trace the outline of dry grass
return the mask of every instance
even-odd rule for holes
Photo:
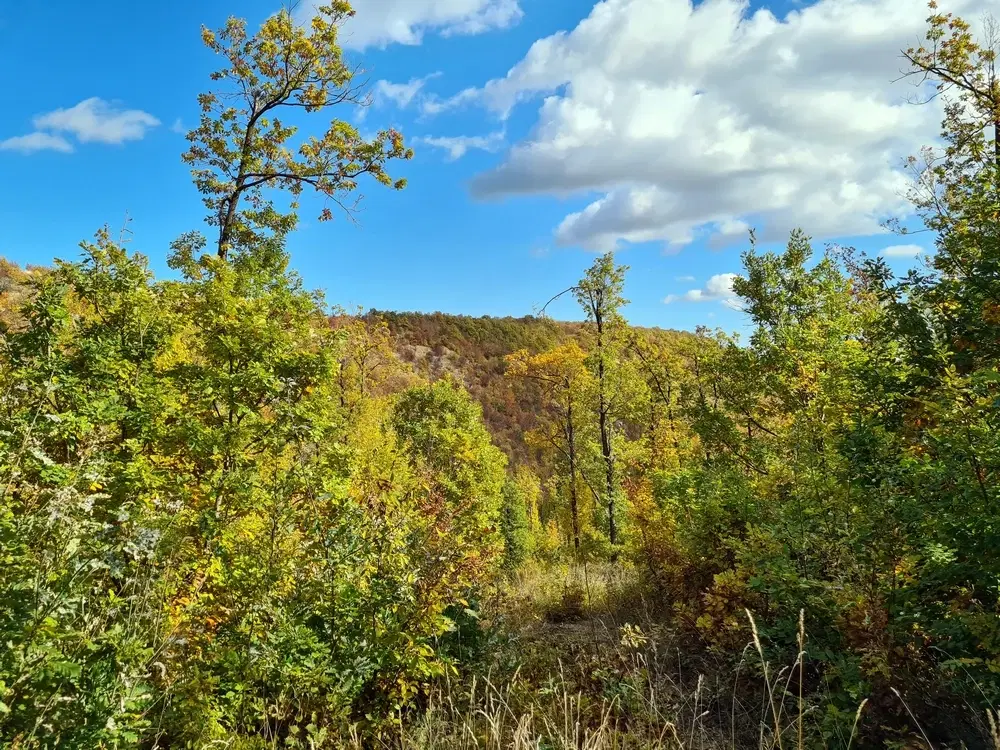
[[[761,665],[765,676],[766,711],[756,712],[757,733],[731,731],[728,735],[713,724],[713,707],[719,708],[718,688],[710,689],[704,676],[698,675],[693,688],[683,689],[677,676],[662,674],[663,662],[656,657],[657,645],[636,626],[621,627],[618,647],[603,654],[619,679],[618,693],[610,697],[583,691],[577,676],[561,663],[546,685],[535,685],[518,672],[499,683],[487,677],[475,680],[467,690],[451,684],[435,691],[425,712],[416,723],[401,723],[397,734],[383,739],[378,746],[388,750],[717,750],[756,747],[762,750],[777,748],[806,748],[805,701],[787,691],[790,668],[774,671],[765,660]],[[763,649],[755,635],[758,655],[763,659]],[[353,747],[360,749],[363,743],[356,739]],[[789,712],[788,706],[798,706],[796,713]]]
[[[684,747],[672,722],[664,722],[657,733],[636,730],[620,725],[614,700],[594,707],[581,693],[573,694],[564,682],[557,691],[528,703],[514,685],[497,686],[485,680],[476,684],[464,704],[457,704],[447,692],[437,693],[426,713],[417,724],[400,730],[398,735],[382,741],[382,747],[406,750],[502,750],[538,750],[542,748],[557,750],[655,750]]]
[[[628,570],[606,566],[587,569],[566,567],[549,571],[530,571],[522,576],[504,606],[505,627],[517,635],[505,648],[516,656],[517,667],[497,668],[481,677],[459,682],[446,682],[435,687],[419,715],[399,718],[394,729],[375,741],[352,734],[343,745],[352,750],[742,750],[804,750],[811,747],[856,748],[869,701],[863,699],[840,734],[822,741],[816,731],[824,700],[804,693],[808,642],[805,612],[799,613],[798,652],[791,664],[773,665],[751,612],[746,612],[749,640],[734,674],[730,664],[699,662],[683,654],[671,632],[659,625],[642,602],[630,599],[622,590],[628,589]],[[986,746],[1000,750],[1000,713],[987,712]],[[900,747],[935,749],[917,722],[917,731]]]
[[[800,618],[799,653],[793,664],[776,670],[768,661],[750,612],[748,622],[753,636],[744,655],[753,654],[759,677],[751,694],[746,693],[750,664],[742,662],[737,673],[709,679],[678,653],[670,632],[656,626],[641,603],[622,599],[629,572],[606,566],[587,569],[566,567],[550,572],[532,571],[522,576],[508,604],[507,626],[520,628],[521,637],[512,647],[521,654],[522,666],[510,674],[484,676],[467,685],[448,683],[435,690],[419,720],[401,723],[395,735],[384,738],[377,747],[396,750],[713,750],[755,747],[766,750],[808,747],[810,707],[801,690],[806,648],[805,616]],[[862,703],[855,720],[855,731],[864,708]],[[846,746],[855,740],[853,730]]]

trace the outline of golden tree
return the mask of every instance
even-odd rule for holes
[[[224,260],[232,250],[244,251],[271,237],[281,239],[296,226],[299,197],[307,185],[351,214],[358,203],[347,201],[364,173],[384,185],[402,190],[405,180],[391,178],[385,169],[388,160],[412,158],[400,132],[390,129],[379,132],[372,140],[366,140],[353,125],[334,118],[323,134],[292,143],[299,129],[280,118],[300,112],[318,113],[336,105],[364,105],[369,102],[363,84],[356,81],[358,71],[347,64],[337,40],[340,24],[355,13],[346,1],[340,0],[319,7],[308,27],[299,26],[286,8],[270,17],[255,35],[248,35],[246,21],[232,17],[218,33],[203,28],[202,39],[211,50],[225,59],[225,66],[210,76],[224,88],[200,95],[201,122],[187,137],[191,145],[183,157],[209,210],[208,224],[218,227],[217,254]],[[279,210],[264,191],[269,188],[286,189],[293,197],[286,211]],[[324,207],[319,220],[333,218],[329,207]]]

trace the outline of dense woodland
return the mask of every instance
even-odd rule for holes
[[[339,105],[364,101],[337,44],[337,28],[352,10],[339,0],[302,28],[284,11],[253,32],[237,19],[202,38],[221,60],[183,158],[206,205],[211,235],[184,233],[167,251],[172,277],[155,279],[144,256],[105,228],[73,259],[38,268],[0,267],[0,746],[12,748],[613,748],[1000,747],[1000,158],[1000,85],[992,39],[977,41],[962,20],[930,10],[926,45],[903,53],[911,71],[946,101],[941,142],[911,160],[914,206],[937,245],[925,268],[897,279],[882,261],[839,246],[814,250],[803,227],[780,252],[761,252],[751,235],[735,290],[754,330],[746,341],[711,330],[683,333],[629,326],[622,256],[604,255],[561,293],[579,302],[579,323],[333,309],[291,270],[285,246],[304,190],[327,199],[322,219],[350,209],[364,180],[401,190],[395,171],[413,153],[391,129],[368,141],[337,115]],[[290,112],[318,129],[300,131],[281,120]]]

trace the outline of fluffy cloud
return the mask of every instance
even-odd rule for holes
[[[505,134],[502,130],[483,136],[429,137],[416,138],[417,142],[448,151],[448,159],[452,161],[459,159],[470,150],[480,150],[488,152],[494,152],[504,145]]]
[[[13,137],[0,141],[0,150],[16,151],[25,154],[29,154],[45,150],[51,150],[66,153],[74,151],[72,145],[62,137],[41,132],[37,132],[26,135]]]
[[[27,154],[45,150],[51,150],[68,153],[73,151],[73,146],[61,133],[71,134],[81,143],[96,142],[110,144],[119,144],[132,140],[141,140],[148,130],[161,124],[158,119],[140,110],[120,110],[99,98],[93,96],[68,109],[59,109],[34,117],[33,122],[35,132],[0,141],[0,150],[12,150]]]
[[[937,137],[940,103],[920,107],[906,102],[917,93],[910,82],[895,82],[902,65],[899,51],[922,40],[926,12],[916,0],[822,0],[778,18],[764,8],[749,15],[747,3],[736,0],[705,0],[694,6],[687,0],[602,0],[575,29],[538,40],[506,76],[437,104],[439,110],[476,100],[503,117],[525,100],[542,95],[537,123],[529,137],[511,150],[503,163],[473,181],[473,194],[484,197],[537,193],[561,196],[597,192],[601,195],[582,210],[567,216],[556,230],[556,241],[605,251],[626,242],[661,241],[680,246],[701,235],[718,247],[744,238],[751,223],[763,242],[782,240],[798,225],[817,238],[877,234],[883,217],[906,215],[909,178],[902,170],[902,159]],[[951,0],[948,8],[975,22],[989,0]]]
[[[911,244],[904,244],[902,245],[895,245],[884,248],[877,255],[884,257],[914,257],[928,252],[919,245]]]
[[[153,116],[140,110],[120,110],[100,98],[91,97],[68,109],[60,109],[35,117],[33,123],[36,129],[71,133],[81,142],[97,142],[109,144],[119,144],[132,140],[141,140],[145,135],[147,130],[160,124],[159,120]]]
[[[676,301],[698,302],[711,301],[720,301],[725,305],[733,309],[740,309],[737,297],[733,290],[733,282],[738,276],[734,273],[724,273],[710,277],[703,288],[690,290],[681,295],[669,295],[664,299],[664,303],[669,304]]]
[[[348,48],[361,49],[374,46],[381,47],[395,43],[410,45],[421,44],[424,34],[431,32],[445,35],[470,35],[508,27],[517,23],[523,15],[517,0],[358,0],[353,4],[357,14],[345,24],[342,40]],[[303,15],[316,4],[306,3]]]

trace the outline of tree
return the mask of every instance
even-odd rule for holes
[[[95,243],[85,243],[82,263],[60,263],[46,274],[32,274],[17,328],[0,339],[0,643],[0,737],[17,748],[130,746],[151,727],[147,715],[158,697],[149,680],[153,651],[162,645],[161,570],[157,566],[156,514],[141,452],[155,434],[155,415],[164,404],[164,391],[156,377],[154,359],[165,352],[177,321],[160,303],[144,258],[129,256],[102,232]]]
[[[621,308],[629,302],[622,297],[626,266],[615,266],[613,253],[607,253],[598,259],[574,289],[575,296],[587,315],[587,319],[595,325],[596,345],[592,358],[596,371],[598,394],[597,414],[605,477],[605,500],[608,516],[609,540],[613,548],[617,541],[615,457],[613,447],[613,425],[612,410],[615,403],[614,386],[609,375],[620,352],[620,335],[624,322],[620,314]]]
[[[512,476],[508,477],[503,488],[503,502],[501,520],[501,529],[504,539],[504,566],[508,573],[513,573],[518,569],[533,555],[540,526],[538,514],[538,503],[541,490],[537,477],[528,469],[521,467]]]
[[[371,397],[384,395],[394,380],[401,380],[406,372],[406,368],[395,355],[392,338],[387,323],[382,319],[357,316],[350,318],[336,318],[334,324],[343,337],[338,373],[339,398],[341,407],[350,418],[361,401]]]
[[[482,422],[482,410],[452,378],[446,377],[431,384],[414,387],[399,395],[393,408],[392,425],[396,434],[406,448],[414,473],[421,477],[426,488],[421,511],[431,524],[413,555],[423,578],[422,589],[436,601],[451,604],[461,600],[477,583],[489,580],[501,559],[503,539],[500,528],[507,458],[493,443]]]
[[[358,178],[367,173],[381,184],[402,189],[406,180],[393,180],[386,171],[387,161],[413,157],[399,132],[387,129],[367,142],[352,124],[334,119],[322,136],[305,139],[296,148],[291,142],[299,128],[280,119],[300,112],[318,113],[340,104],[359,105],[367,103],[362,86],[356,82],[357,71],[347,66],[338,43],[339,25],[354,13],[347,0],[334,0],[320,7],[308,27],[298,25],[287,8],[271,16],[253,36],[248,35],[246,21],[232,17],[218,33],[203,28],[202,39],[210,50],[225,58],[225,66],[211,76],[225,88],[200,95],[201,124],[187,136],[191,146],[183,156],[209,211],[208,224],[218,227],[217,255],[225,260],[231,252],[261,251],[265,239],[282,239],[296,226],[298,198],[307,185],[349,213],[354,209],[344,201],[358,186]],[[292,198],[289,208],[281,212],[264,191],[273,188],[287,189]],[[333,218],[329,208],[324,208],[319,220]]]
[[[995,281],[1000,275],[1000,73],[997,69],[1000,35],[995,19],[985,19],[985,37],[977,42],[963,19],[936,12],[936,4],[931,2],[926,45],[903,52],[910,65],[909,74],[930,82],[945,102],[942,130],[943,149],[925,148],[922,161],[911,156],[910,163],[917,177],[911,197],[927,228],[937,233],[937,251],[931,262],[936,275],[913,280],[930,313],[941,321],[943,334],[956,346],[955,363],[964,370],[973,369],[1000,355],[1000,289]]]
[[[938,95],[944,95],[946,100],[943,133],[948,144],[947,155],[952,158],[960,156],[971,159],[979,169],[990,164],[1000,168],[1000,73],[997,68],[997,56],[1000,51],[1000,33],[995,19],[989,16],[984,20],[985,36],[980,42],[974,39],[968,22],[952,15],[937,12],[937,2],[932,0],[927,4],[932,13],[928,18],[927,45],[908,49],[902,54],[912,67],[907,75],[920,75],[923,81],[931,80]],[[993,144],[985,139],[985,130],[993,130]]]
[[[581,539],[580,506],[578,491],[580,476],[578,437],[580,415],[578,404],[590,378],[586,365],[586,354],[574,341],[533,356],[524,349],[507,356],[507,376],[527,379],[541,384],[554,419],[540,425],[536,433],[566,461],[574,551],[579,554]]]
[[[677,412],[680,404],[681,386],[688,377],[688,364],[679,352],[680,342],[672,339],[669,346],[637,331],[630,331],[629,348],[636,358],[639,371],[646,379],[650,416],[646,435],[649,449],[649,469],[666,467],[679,468],[682,458],[682,434],[687,439],[686,431],[679,420]]]

